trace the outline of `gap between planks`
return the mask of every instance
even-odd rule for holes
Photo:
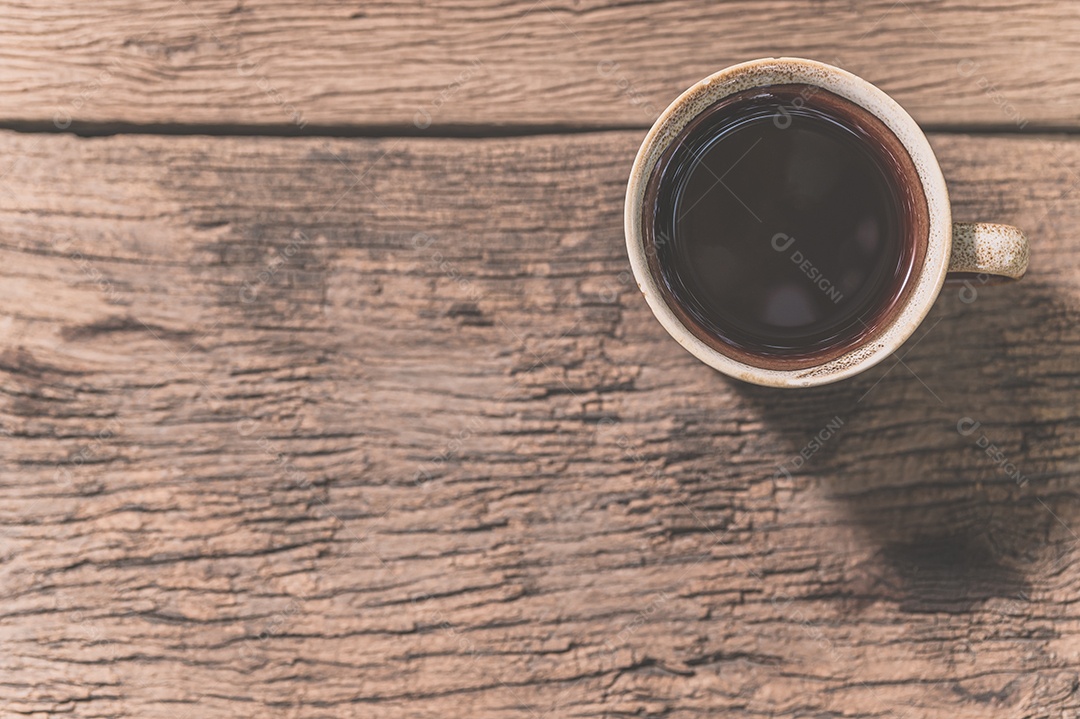
[[[0,130],[28,134],[72,135],[89,138],[128,135],[251,137],[360,138],[378,138],[483,139],[586,134],[629,131],[648,132],[650,125],[640,124],[585,125],[539,124],[451,125],[425,129],[404,125],[311,125],[301,128],[293,124],[206,124],[97,122],[75,123],[61,129],[50,122],[28,121],[0,121]],[[925,124],[920,126],[925,133],[960,135],[997,135],[1015,137],[1028,137],[1060,135],[1068,136],[1080,134],[1080,126],[1030,125],[1022,129],[1012,125],[962,124]]]

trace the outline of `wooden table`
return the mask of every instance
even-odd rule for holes
[[[608,0],[398,3],[249,0],[0,1],[0,273],[0,429],[3,618],[0,624],[0,717],[818,717],[1080,717],[1080,493],[1080,4],[1067,2],[684,0],[647,4]],[[732,383],[692,358],[662,331],[629,278],[621,225],[623,190],[633,154],[661,107],[699,78],[736,61],[786,53],[840,64],[891,92],[931,133],[961,220],[996,220],[1024,227],[1034,245],[1030,275],[1018,285],[946,290],[923,327],[895,357],[857,379],[808,391],[782,392]]]

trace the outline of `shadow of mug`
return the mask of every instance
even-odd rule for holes
[[[1070,337],[1080,325],[1080,311],[1062,301],[1062,293],[1028,279],[1012,286],[972,291],[948,284],[923,326],[894,356],[860,377],[831,385],[796,391],[777,390],[731,381],[741,399],[756,407],[772,433],[789,448],[794,461],[776,468],[776,480],[789,481],[799,489],[816,486],[849,515],[872,548],[874,558],[853,580],[859,593],[897,602],[903,612],[969,611],[993,597],[1029,597],[1035,580],[1053,576],[1065,566],[1076,541],[1069,524],[1080,513],[1063,484],[1080,470],[1075,448],[1080,446],[1080,420],[1066,421],[1080,405],[1080,343],[1053,342],[1054,336]],[[798,454],[809,445],[819,447],[808,457]]]

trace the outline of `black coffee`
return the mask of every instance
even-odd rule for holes
[[[725,98],[695,118],[660,159],[648,186],[644,233],[652,271],[678,315],[696,335],[726,353],[759,366],[807,367],[838,356],[882,328],[899,306],[926,243],[926,208],[911,158],[879,119],[848,100],[810,85],[781,85],[745,91]]]

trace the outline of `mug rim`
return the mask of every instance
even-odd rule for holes
[[[733,65],[710,75],[679,95],[658,117],[638,150],[628,182],[624,210],[624,231],[633,274],[651,310],[670,335],[694,356],[722,373],[755,384],[776,387],[810,387],[838,381],[876,365],[897,350],[916,330],[934,303],[945,280],[951,252],[951,208],[943,174],[924,131],[898,103],[876,86],[841,68],[808,59],[783,57],[759,59]],[[687,124],[714,103],[730,95],[751,88],[792,83],[813,85],[852,101],[882,121],[908,153],[916,169],[928,211],[928,232],[926,252],[921,265],[917,269],[912,290],[891,321],[878,334],[842,355],[812,367],[796,369],[768,369],[741,362],[710,347],[685,326],[668,305],[648,265],[642,222],[645,189],[659,159]]]

